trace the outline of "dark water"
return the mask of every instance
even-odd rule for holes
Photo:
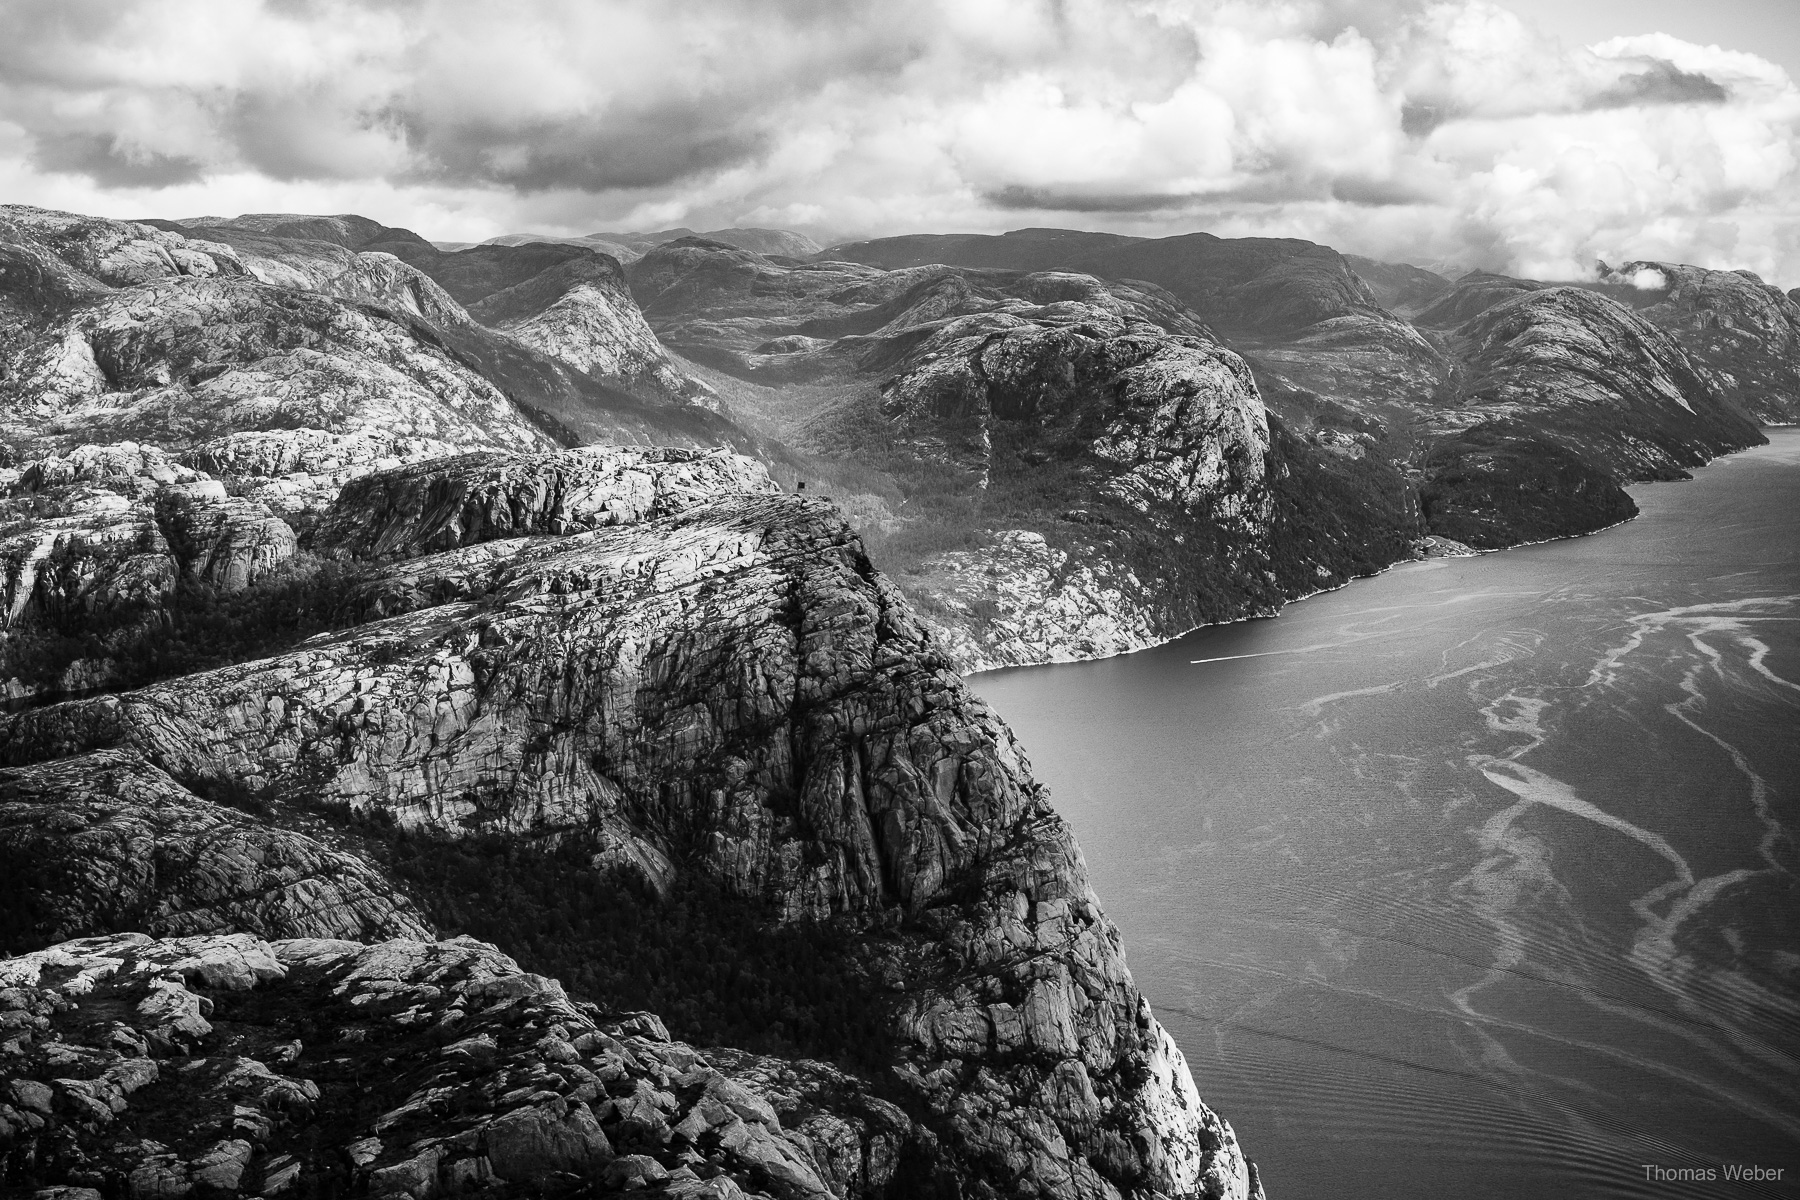
[[[1135,974],[1187,1055],[1203,1095],[1233,1122],[1275,1200],[1322,1198],[1800,1196],[1800,470],[1800,431],[1772,431],[1773,444],[1707,467],[1691,482],[1634,488],[1643,517],[1601,535],[1469,559],[1413,564],[1290,607],[1279,619],[1202,630],[1163,648],[1105,662],[988,673],[971,681],[1014,727],[1082,842],[1097,890],[1125,934]],[[1783,1170],[1780,1183],[1646,1181],[1645,1166],[1714,1170],[1736,1162]]]

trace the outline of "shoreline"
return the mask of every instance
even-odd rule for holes
[[[1224,627],[1256,620],[1277,620],[1288,607],[1316,597],[1340,591],[1362,581],[1377,578],[1399,568],[1416,563],[1476,558],[1532,547],[1596,536],[1636,521],[1641,513],[1603,527],[1564,536],[1517,543],[1488,550],[1476,550],[1472,555],[1450,555],[1437,558],[1410,558],[1394,561],[1376,571],[1353,577],[1332,587],[1320,588],[1285,601],[1272,611],[1247,614],[1230,620],[1200,623],[1158,641],[1114,653],[1081,658],[1013,664],[980,668],[962,673],[959,677],[965,680],[1006,671],[1035,669],[1107,661],[1164,647],[1200,630]],[[1716,456],[1695,469],[1702,470],[1770,444],[1767,440],[1759,446],[1748,446]],[[1657,486],[1692,482],[1691,474],[1688,479],[1648,480],[1625,484],[1625,488]],[[1763,424],[1760,429],[1800,430],[1800,421],[1789,424]]]

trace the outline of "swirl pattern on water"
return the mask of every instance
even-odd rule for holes
[[[1638,488],[1642,519],[1592,537],[1467,560],[1414,564],[1291,607],[1279,620],[1203,630],[1164,648],[1109,662],[994,673],[972,681],[1014,726],[1081,838],[1101,896],[1126,933],[1135,972],[1188,1055],[1205,1095],[1233,1120],[1275,1196],[1671,1195],[1643,1169],[1747,1162],[1785,1169],[1781,1183],[1682,1184],[1681,1195],[1800,1195],[1800,680],[1800,432],[1774,432],[1772,445],[1703,470],[1692,483]]]

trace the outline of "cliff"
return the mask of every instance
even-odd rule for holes
[[[1604,291],[1670,334],[1697,360],[1712,370],[1723,394],[1755,419],[1776,425],[1800,422],[1800,302],[1748,271],[1723,271],[1655,261],[1633,261],[1614,270],[1601,263]]]
[[[878,1037],[860,1079],[802,1064],[777,1070],[790,1089],[832,1079],[839,1146],[800,1139],[753,1149],[789,1166],[755,1168],[702,1102],[703,1080],[675,1084],[644,1067],[671,1099],[631,1118],[635,1082],[581,1094],[491,1086],[507,1121],[523,1096],[570,1128],[600,1132],[581,1158],[551,1161],[592,1178],[614,1170],[740,1174],[742,1186],[804,1196],[863,1162],[890,1164],[847,1184],[849,1195],[1249,1196],[1254,1182],[1229,1127],[1201,1104],[1179,1054],[1135,988],[1070,837],[1005,728],[968,690],[831,506],[779,494],[742,459],[593,449],[522,458],[469,457],[367,475],[348,488],[318,528],[318,544],[365,557],[397,615],[320,634],[279,655],[142,688],[20,711],[0,723],[1,787],[19,803],[94,813],[94,845],[159,844],[157,862],[187,862],[203,842],[214,866],[155,874],[130,904],[100,905],[107,880],[83,863],[123,857],[56,834],[0,842],[0,853],[40,855],[43,866],[13,875],[41,929],[85,933],[143,931],[147,912],[217,908],[218,924],[276,938],[362,923],[362,937],[417,920],[409,906],[345,863],[358,829],[393,828],[420,845],[496,833],[532,846],[580,848],[599,879],[667,892],[695,879],[778,925],[836,930]],[[123,1178],[152,1167],[197,1180],[227,1152],[250,1180],[286,1168],[287,1141],[261,1145],[222,1127],[90,1164],[64,1157],[40,1179]],[[299,1168],[343,1170],[336,1146],[383,1138],[362,1168],[444,1180],[448,1165],[485,1156],[494,1179],[515,1179],[494,1155],[496,1132],[432,1124],[446,1147],[421,1168],[423,1126],[390,1143],[388,1119],[366,1107]],[[389,1023],[347,1043],[359,1063],[424,1019],[412,1002],[367,1009]],[[219,1052],[264,1061],[233,1038],[292,1040],[273,1026],[229,1034]],[[538,1060],[509,1046],[493,1061],[517,1080]],[[278,833],[313,821],[346,847],[329,852],[316,836]],[[873,1151],[852,1116],[880,1113]],[[296,914],[292,897],[312,887],[320,913]],[[104,796],[121,772],[136,783],[126,797]],[[285,848],[247,869],[257,842]],[[270,1000],[328,1014],[332,1001]],[[589,1031],[559,1007],[568,1041]],[[339,1028],[329,1056],[344,1060],[347,1034]],[[203,872],[233,881],[229,888],[192,882]],[[186,796],[230,798],[240,813]],[[344,945],[326,958],[370,953]]]
[[[1421,502],[1432,532],[1485,549],[1593,530],[1633,516],[1637,510],[1621,488],[1625,482],[1686,477],[1686,469],[1763,440],[1755,425],[1719,388],[1716,376],[1664,331],[1610,299],[1576,287],[1495,288],[1486,280],[1463,281],[1491,303],[1453,333],[1459,367],[1434,423],[1446,432],[1424,451]]]

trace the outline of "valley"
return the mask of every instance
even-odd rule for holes
[[[593,1184],[686,1197],[1262,1197],[1255,1152],[1211,1106],[1133,975],[1074,838],[1010,729],[963,677],[985,669],[1107,658],[1253,616],[1395,565],[1594,532],[1638,513],[1630,488],[1757,444],[1800,403],[1800,303],[1745,274],[1637,261],[1575,285],[1471,274],[1456,281],[1290,239],[1136,238],[1062,230],[894,238],[825,248],[780,230],[609,235],[449,249],[363,217],[275,214],[127,222],[0,206],[0,937],[0,1144],[8,1185],[206,1195],[575,1195]]]

